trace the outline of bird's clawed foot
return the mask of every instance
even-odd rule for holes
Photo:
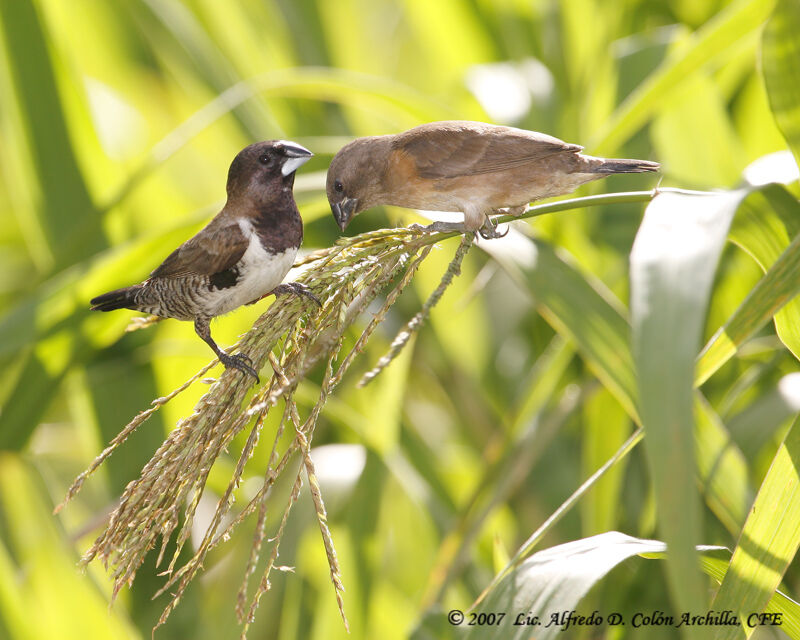
[[[231,356],[223,352],[221,352],[218,356],[221,363],[227,368],[234,368],[239,370],[254,377],[259,385],[260,383],[260,379],[257,372],[253,366],[252,360],[246,354],[238,353]]]
[[[488,216],[487,216],[483,225],[478,231],[481,237],[485,239],[493,239],[505,237],[508,233],[510,229],[506,228],[502,233],[497,230],[497,227]]]
[[[279,285],[273,289],[271,293],[277,296],[283,294],[292,294],[306,297],[313,301],[321,308],[322,304],[318,297],[314,294],[308,286],[302,283],[296,282],[292,282]]]
[[[414,224],[410,225],[409,228],[416,231],[450,233],[454,232],[461,233],[467,233],[468,231],[463,222],[454,222],[436,221],[429,225],[425,226]]]

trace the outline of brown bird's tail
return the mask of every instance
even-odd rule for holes
[[[654,172],[660,169],[659,163],[644,160],[630,159],[619,159],[591,158],[592,162],[590,172],[601,174],[630,173]]]
[[[137,308],[135,298],[136,294],[142,287],[142,285],[134,285],[132,286],[123,288],[112,291],[93,298],[90,302],[92,311],[110,311],[118,309],[125,308],[136,310]]]

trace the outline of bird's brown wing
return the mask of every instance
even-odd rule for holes
[[[412,158],[420,177],[430,179],[449,178],[490,173],[509,169],[560,153],[578,153],[583,147],[566,143],[548,135],[506,127],[496,127],[491,125],[462,127],[455,126],[441,127],[426,125],[400,135],[394,147]]]
[[[236,221],[226,219],[219,222],[215,217],[203,230],[180,246],[167,257],[162,264],[151,273],[151,277],[177,277],[191,275],[212,275],[233,267],[241,258],[248,246],[249,240],[244,234]]]

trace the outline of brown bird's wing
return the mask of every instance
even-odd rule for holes
[[[249,245],[249,241],[235,220],[214,218],[203,230],[180,246],[167,257],[162,264],[151,273],[152,278],[177,277],[191,275],[212,275],[226,270],[232,267],[239,261]]]
[[[433,123],[418,127],[398,136],[394,146],[398,150],[406,154],[414,161],[419,176],[427,179],[449,178],[490,173],[509,169],[560,153],[576,153],[582,150],[580,146],[566,143],[553,137],[544,134],[507,127],[502,127],[477,123]]]

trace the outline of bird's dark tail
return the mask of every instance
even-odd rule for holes
[[[101,295],[94,298],[90,301],[92,311],[110,311],[123,308],[136,309],[135,294],[141,289],[141,285],[134,285],[129,287],[118,289]]]
[[[592,158],[591,173],[605,174],[655,172],[660,169],[659,163],[644,160],[630,159],[618,159]]]

